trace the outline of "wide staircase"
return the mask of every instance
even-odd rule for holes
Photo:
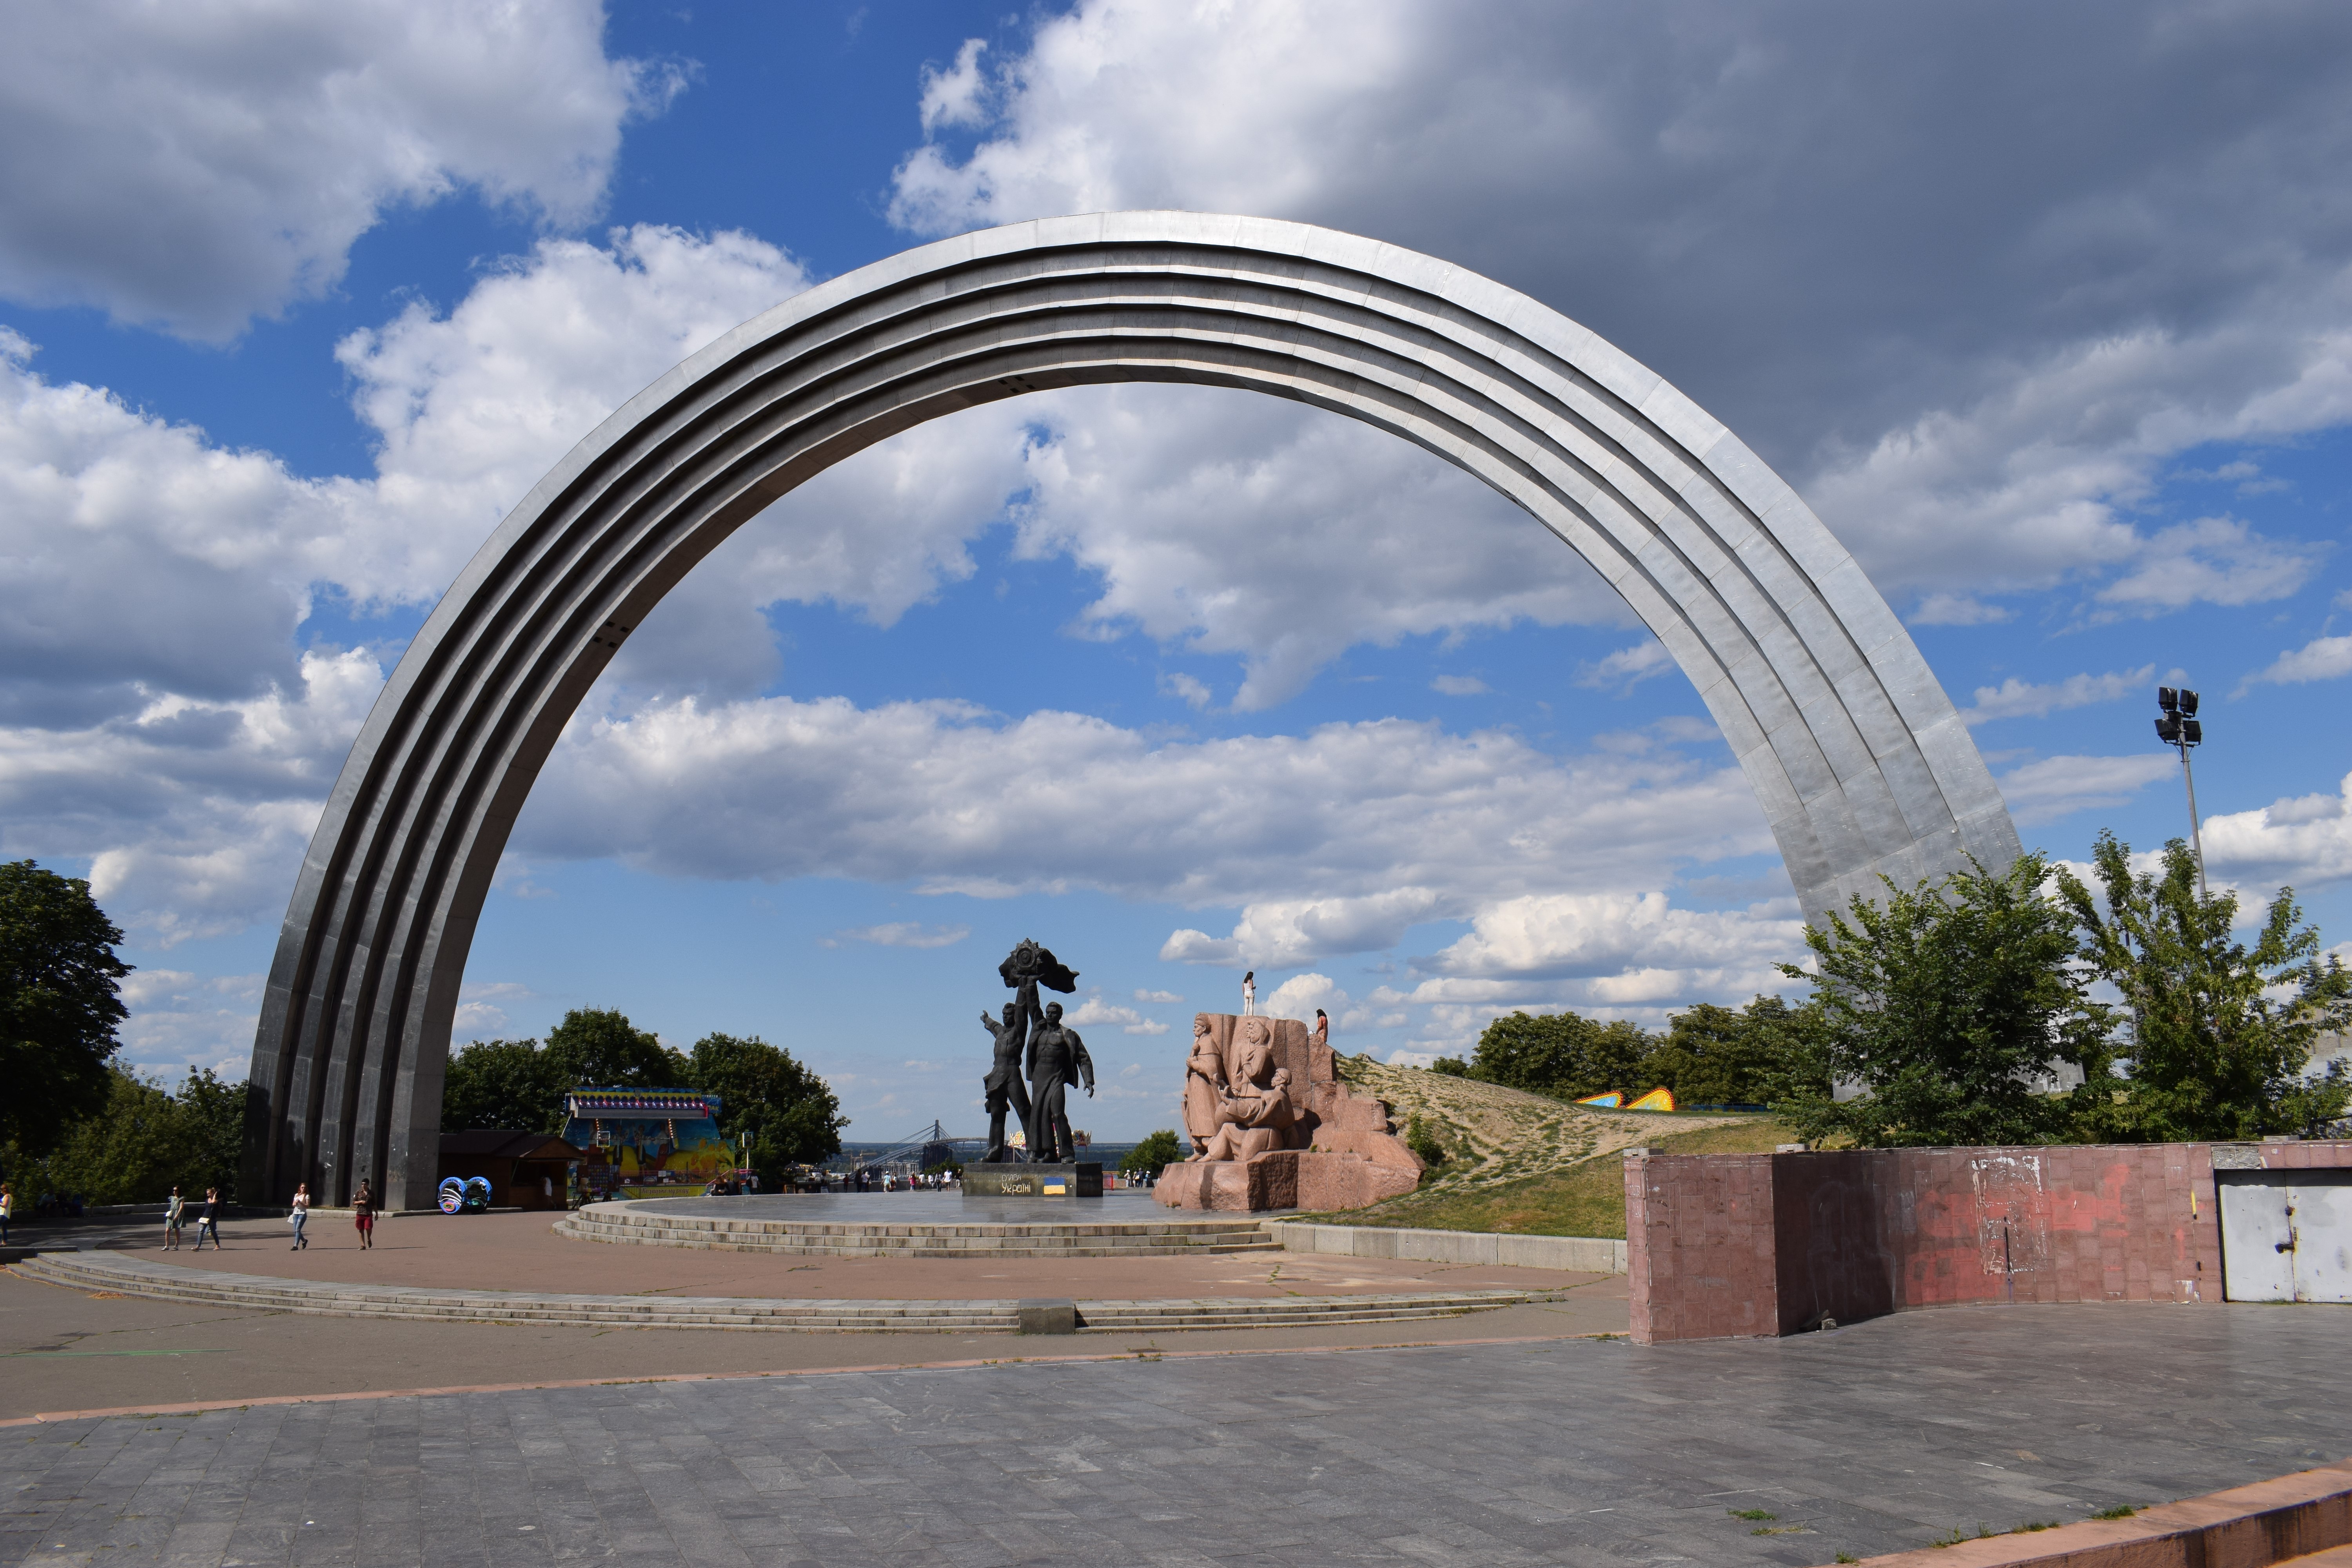
[[[656,1204],[605,1203],[571,1212],[552,1228],[561,1236],[602,1243],[803,1256],[938,1258],[1074,1258],[1280,1251],[1283,1247],[1261,1222],[1245,1215],[1203,1215],[1101,1221],[977,1222],[856,1222],[712,1217],[677,1214]]]
[[[79,1289],[238,1309],[334,1316],[571,1326],[924,1332],[1014,1331],[1021,1327],[1022,1300],[805,1300],[751,1298],[623,1297],[324,1283],[192,1268],[110,1252],[46,1251],[13,1267],[22,1276]],[[1310,1327],[1439,1318],[1551,1299],[1547,1291],[1462,1290],[1381,1295],[1082,1301],[1076,1303],[1080,1331],[1135,1332],[1204,1329]]]

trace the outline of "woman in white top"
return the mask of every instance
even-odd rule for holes
[[[1245,973],[1243,984],[1244,1016],[1255,1016],[1255,992],[1254,971]]]
[[[292,1226],[292,1247],[289,1249],[299,1250],[308,1247],[305,1227],[310,1201],[306,1184],[299,1184],[293,1197],[289,1219]]]
[[[164,1215],[164,1250],[178,1249],[180,1245],[184,1206],[179,1189],[175,1184],[172,1189],[166,1202]]]

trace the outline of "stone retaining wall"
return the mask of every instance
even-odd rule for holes
[[[1633,1334],[1640,1342],[1788,1334],[1816,1326],[1824,1316],[1844,1322],[1927,1306],[2115,1300],[2214,1301],[2223,1300],[2215,1168],[2284,1169],[2352,1166],[2352,1141],[2268,1143],[1891,1149],[1753,1154],[1660,1156],[1630,1151],[1625,1163]]]
[[[1371,1258],[1436,1261],[1469,1265],[1495,1265],[1606,1274],[1626,1274],[1629,1265],[1627,1242],[1602,1238],[1547,1237],[1394,1227],[1358,1226],[1292,1221],[1267,1221],[1265,1226],[1286,1250]]]

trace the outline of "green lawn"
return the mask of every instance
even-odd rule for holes
[[[1613,1152],[1555,1173],[1463,1191],[1436,1188],[1402,1196],[1366,1209],[1315,1217],[1332,1223],[1389,1226],[1622,1239],[1626,1236],[1622,1159]],[[1646,1144],[1657,1152],[1681,1154],[1770,1152],[1779,1144],[1796,1141],[1796,1133],[1777,1120],[1761,1116],[1735,1124],[1678,1133],[1665,1132],[1674,1119],[1661,1116],[1661,1132]]]

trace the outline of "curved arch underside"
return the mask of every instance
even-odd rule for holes
[[[305,859],[274,960],[252,1059],[246,1187],[283,1202],[298,1180],[338,1204],[364,1173],[394,1206],[427,1207],[436,1178],[441,1090],[458,987],[489,879],[530,787],[574,709],[622,643],[672,585],[734,529],[828,466],[897,432],[956,410],[1045,388],[1133,381],[1184,382],[1272,393],[1367,421],[1423,446],[1499,489],[1592,563],[1658,635],[1702,694],[1759,795],[1809,918],[1890,876],[1905,885],[1978,858],[2005,866],[2020,847],[2003,803],[1965,727],[1906,633],[1851,556],[1794,492],[1720,424],[1627,354],[1537,301],[1448,263],[1357,236],[1270,220],[1174,213],[1125,213],[1031,222],[927,245],[811,289],[750,321],[672,370],[607,420],[542,480],[468,564],[403,658],[350,754]]]

